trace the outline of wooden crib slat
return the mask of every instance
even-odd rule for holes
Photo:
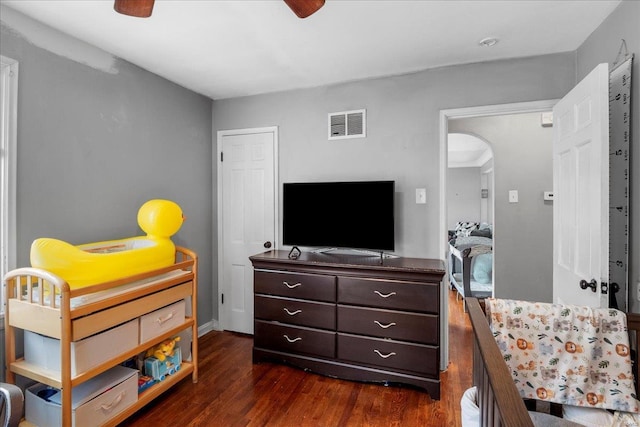
[[[482,425],[489,426],[491,422],[490,413],[488,408],[491,403],[489,393],[490,388],[489,383],[486,370],[484,373],[482,386],[479,390],[479,407],[481,411]]]

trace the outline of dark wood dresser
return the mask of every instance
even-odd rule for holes
[[[271,251],[250,257],[254,267],[255,320],[253,362],[270,361],[286,363],[320,374],[344,379],[373,382],[410,384],[427,390],[432,398],[440,399],[439,367],[440,363],[440,296],[441,282],[445,273],[443,260],[404,258],[385,258],[363,255],[342,255],[334,253],[304,253],[296,260],[288,259],[288,251]]]

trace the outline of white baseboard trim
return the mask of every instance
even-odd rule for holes
[[[214,319],[198,327],[198,337],[200,337],[212,331],[216,330],[220,330],[220,326],[218,320]]]

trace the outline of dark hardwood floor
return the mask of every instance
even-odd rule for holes
[[[459,398],[471,384],[472,356],[472,332],[468,317],[464,314],[461,301],[456,301],[455,292],[449,291],[450,364],[446,372],[441,373],[441,400],[433,401],[426,392],[409,388],[344,381],[308,373],[295,368],[268,363],[252,364],[252,337],[226,332],[211,332],[199,339],[200,360],[198,384],[192,384],[190,376],[120,425],[141,427],[150,426],[296,426],[461,426]]]

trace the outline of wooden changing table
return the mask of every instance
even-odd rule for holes
[[[194,383],[198,380],[197,309],[197,254],[187,249],[176,246],[176,262],[168,267],[109,282],[73,289],[62,279],[42,269],[22,268],[11,271],[6,276],[5,346],[7,367],[6,382],[15,383],[15,373],[62,390],[61,417],[63,426],[72,426],[71,396],[73,388],[118,364],[183,331],[192,329],[191,361],[184,361],[177,372],[139,394],[136,402],[108,420],[107,425],[117,425],[166,390],[190,374]],[[191,313],[184,318],[184,322],[141,344],[139,339],[135,345],[112,358],[72,376],[71,357],[72,342],[100,333],[128,321],[137,319],[156,310],[191,297]],[[52,371],[16,358],[16,328],[22,329],[60,340],[60,370]],[[54,286],[59,297],[50,298]]]

